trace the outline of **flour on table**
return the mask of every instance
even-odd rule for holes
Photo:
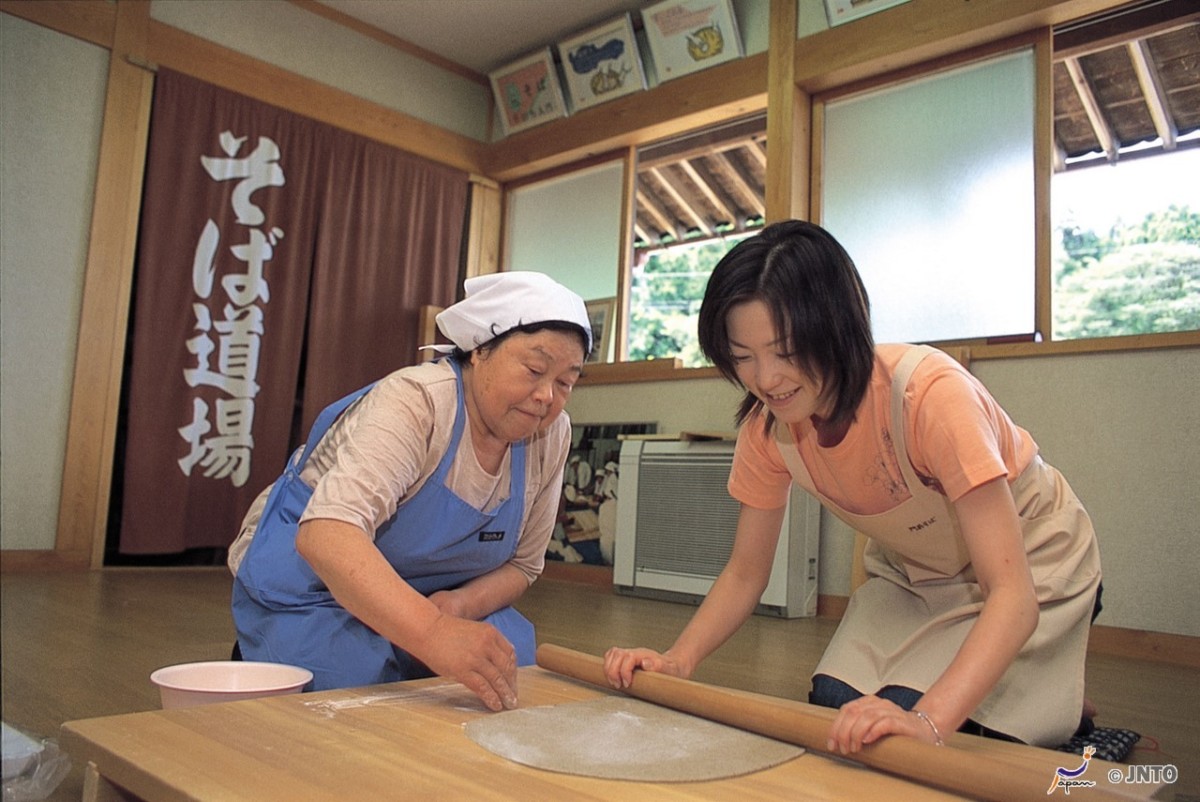
[[[485,749],[515,762],[541,769],[592,777],[653,782],[698,781],[732,777],[769,768],[803,754],[803,748],[628,697],[610,696],[593,700],[509,711],[475,719],[465,724],[466,735]]]
[[[476,699],[467,689],[456,683],[439,685],[424,686],[417,690],[410,689],[366,695],[357,694],[344,698],[305,702],[305,706],[329,718],[346,709],[381,706],[408,705],[433,701],[443,703],[461,700],[464,704],[456,705],[456,709],[473,712],[479,709]]]

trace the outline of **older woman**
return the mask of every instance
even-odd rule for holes
[[[232,607],[240,651],[246,659],[297,664],[314,672],[314,690],[356,686],[438,674],[462,682],[492,710],[516,706],[516,666],[533,663],[534,627],[510,606],[540,574],[558,506],[564,461],[570,445],[570,421],[562,411],[592,343],[586,308],[579,296],[539,273],[509,272],[467,279],[465,299],[438,314],[437,325],[454,345],[449,359],[399,370],[330,406],[318,417],[305,447],[294,455],[282,476],[252,505],[228,560],[235,577]]]

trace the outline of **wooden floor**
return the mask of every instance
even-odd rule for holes
[[[230,578],[224,569],[166,569],[158,568],[58,574],[4,574],[0,579],[3,720],[32,734],[55,739],[63,721],[157,708],[159,699],[147,676],[156,668],[173,663],[227,658],[234,637],[229,612]],[[1161,791],[1160,799],[1200,802],[1200,669],[1093,653],[1088,663],[1088,695],[1100,708],[1099,725],[1133,729],[1144,735],[1130,762],[1176,765],[1180,780]],[[610,645],[668,646],[695,609],[687,605],[625,597],[597,584],[544,579],[535,584],[518,606],[537,625],[539,640],[599,655]],[[701,666],[695,680],[790,698],[806,699],[811,672],[837,624],[825,618],[784,620],[755,615],[735,637]],[[51,800],[78,800],[82,790],[82,768],[76,765]]]

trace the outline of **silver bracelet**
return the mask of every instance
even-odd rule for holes
[[[924,711],[918,710],[914,710],[915,715],[927,725],[931,730],[935,738],[935,742],[936,746],[944,746],[944,741],[936,725],[928,715]]]

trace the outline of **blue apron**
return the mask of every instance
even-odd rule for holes
[[[245,659],[300,665],[314,672],[312,690],[352,687],[429,676],[428,669],[343,609],[294,546],[299,519],[313,494],[299,474],[320,439],[345,409],[371,389],[370,385],[330,405],[318,416],[302,454],[292,459],[270,493],[251,544],[234,580],[232,609],[241,651]],[[526,444],[512,444],[510,496],[489,514],[463,501],[445,485],[463,436],[466,418],[460,366],[451,361],[456,376],[457,402],[451,441],[432,476],[376,533],[375,545],[401,577],[423,595],[455,587],[504,565],[515,554],[524,513]],[[495,627],[514,645],[519,665],[534,664],[535,639],[533,625],[510,606],[482,619]]]

